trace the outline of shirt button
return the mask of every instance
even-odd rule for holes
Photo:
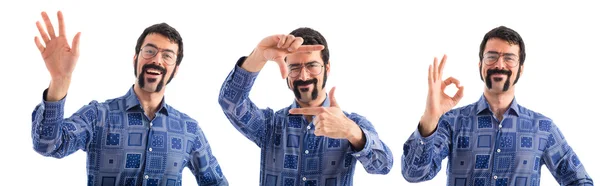
[[[423,145],[424,145],[424,143],[421,139],[420,141],[420,144]]]
[[[496,174],[494,177],[493,175],[493,179],[497,179],[497,178]]]
[[[305,150],[305,154],[309,154],[309,151],[307,150]]]
[[[499,149],[497,149],[498,154],[500,152],[502,151]]]
[[[306,177],[303,177],[302,180],[305,181],[306,181]]]
[[[311,129],[310,125],[306,127],[308,128],[306,129],[310,130]]]
[[[147,179],[150,177],[147,175],[145,175],[144,178]]]
[[[147,149],[151,152],[152,150],[152,148]]]
[[[502,125],[500,123],[499,128],[502,128]]]
[[[150,122],[150,126],[153,126],[153,124],[154,123]]]

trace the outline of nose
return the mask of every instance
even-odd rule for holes
[[[151,62],[157,65],[162,65],[163,60],[161,60],[162,58],[162,54],[161,52],[157,52],[157,53],[152,59],[151,57]]]
[[[494,67],[496,67],[498,69],[504,69],[506,66],[505,62],[502,56],[500,56],[497,61],[494,65]]]
[[[310,78],[310,75],[306,67],[302,67],[301,71],[300,69],[300,74],[299,79],[304,80],[306,80]]]

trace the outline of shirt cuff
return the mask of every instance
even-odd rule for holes
[[[361,129],[365,136],[365,144],[362,150],[352,153],[352,157],[353,156],[357,159],[361,157],[367,157],[371,154],[372,150],[372,145],[374,145],[374,142],[372,138],[371,133],[361,127]]]
[[[250,91],[259,72],[250,72],[242,68],[241,69],[241,64],[245,61],[246,57],[244,56],[239,59],[234,69],[229,76],[228,79],[233,87],[244,91]]]
[[[420,145],[424,145],[431,144],[435,138],[435,137],[437,134],[437,132],[438,128],[436,128],[432,134],[426,137],[423,137],[419,130],[418,126],[417,128],[413,133],[412,138],[416,140],[414,141],[420,144]]]
[[[44,119],[48,122],[57,121],[55,120],[62,119],[64,115],[64,108],[66,97],[66,96],[61,99],[62,100],[54,101],[46,101],[46,97],[48,89],[44,89],[46,90],[43,93],[42,108],[40,108],[40,111],[44,110],[43,111],[43,115]]]

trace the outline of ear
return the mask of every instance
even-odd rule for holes
[[[326,69],[327,76],[329,76],[330,71],[330,67],[331,61],[329,60],[326,66],[325,65]]]
[[[524,64],[522,65],[521,66],[520,74],[518,75],[522,76],[525,66]]]
[[[173,78],[178,74],[179,70],[178,71],[179,65],[176,65],[175,68],[173,76]]]

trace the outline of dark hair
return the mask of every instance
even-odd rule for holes
[[[323,83],[323,87],[324,89],[327,78],[327,65],[329,62],[329,51],[327,42],[324,36],[319,32],[311,28],[306,27],[302,27],[296,29],[289,33],[292,35],[296,37],[302,37],[303,41],[302,45],[322,45],[325,47],[324,48],[321,52],[321,57],[323,61],[325,66]]]
[[[526,57],[525,46],[524,42],[521,36],[514,30],[505,26],[500,26],[491,30],[484,36],[480,46],[479,57],[481,65],[483,58],[483,53],[488,40],[495,38],[501,39],[508,42],[510,44],[515,44],[519,45],[519,72],[517,73],[517,77],[514,83],[515,85],[519,77],[521,67],[524,63]],[[482,69],[480,66],[480,76],[483,81],[481,70]]]
[[[141,49],[143,43],[147,35],[155,33],[162,35],[166,37],[173,43],[177,43],[178,45],[177,57],[176,62],[176,66],[179,66],[183,58],[183,45],[182,38],[177,30],[166,23],[160,23],[149,26],[145,29],[139,37],[135,49],[136,55],[138,55]],[[137,58],[136,60],[134,70],[134,74],[137,75]],[[174,76],[172,75],[168,81],[169,83]],[[174,70],[173,74],[175,73]]]

